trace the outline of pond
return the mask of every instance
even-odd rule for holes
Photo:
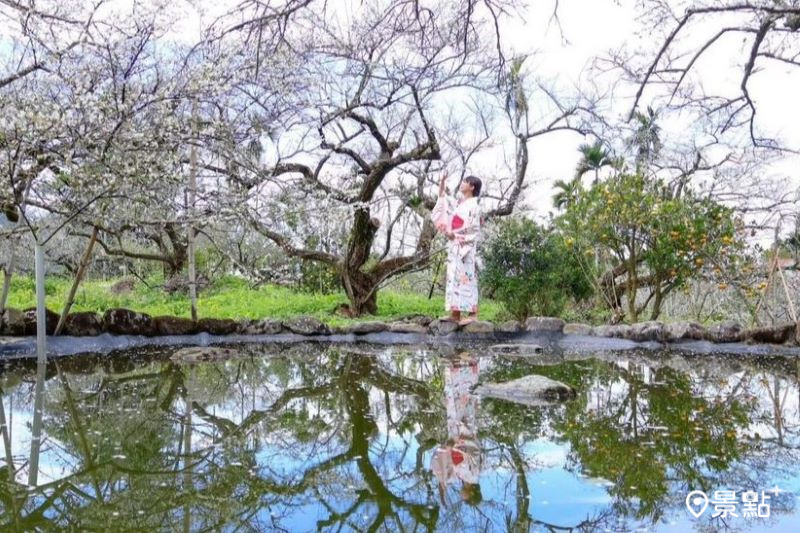
[[[757,358],[648,352],[546,353],[535,358],[492,357],[480,346],[460,348],[264,344],[236,346],[234,358],[217,362],[179,363],[170,360],[175,347],[56,359],[43,368],[27,362],[8,362],[0,376],[4,451],[0,471],[0,528],[13,531],[71,529],[79,530],[204,531],[548,531],[568,529],[588,531],[797,531],[800,527],[800,399],[798,358],[761,356]],[[533,406],[474,396],[473,384],[504,381],[532,374],[544,375],[576,387],[577,398],[565,402]],[[687,510],[687,495],[696,489],[708,495],[691,497],[696,517]],[[34,401],[41,401],[41,417],[35,417]],[[746,492],[758,500],[742,502]],[[736,502],[724,501],[733,490]]]

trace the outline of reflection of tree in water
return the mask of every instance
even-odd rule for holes
[[[515,452],[511,443],[528,441],[543,435],[567,441],[571,445],[566,467],[574,472],[610,481],[608,492],[613,498],[613,514],[657,523],[668,511],[684,512],[683,498],[691,490],[698,489],[710,492],[729,487],[741,490],[767,488],[771,479],[780,474],[797,475],[796,463],[800,455],[767,445],[763,436],[752,434],[746,428],[758,421],[756,411],[765,416],[768,411],[758,408],[756,398],[767,396],[756,387],[764,381],[763,375],[750,369],[725,378],[699,370],[691,375],[667,366],[617,363],[591,359],[552,365],[536,365],[512,360],[498,361],[489,379],[502,381],[534,372],[571,384],[580,391],[578,399],[566,405],[542,410],[532,410],[506,402],[484,401],[490,425],[484,430],[508,446],[510,464],[518,471],[517,484],[526,483],[522,474],[528,466],[525,458]],[[780,407],[775,407],[771,421],[779,437],[785,426]],[[520,498],[517,506],[519,515],[524,515],[525,498]],[[730,529],[728,524],[716,523],[714,529]],[[526,486],[517,488],[517,495],[529,492]],[[772,508],[786,510],[786,500]],[[786,382],[774,374],[775,383]],[[794,435],[797,444],[798,428],[795,424]]]
[[[786,391],[796,395],[796,376],[791,382],[751,367],[724,380],[700,369],[689,374],[666,366],[626,365],[593,360],[537,365],[498,358],[482,377],[482,381],[501,381],[536,372],[574,385],[580,392],[577,400],[566,405],[533,409],[502,401],[483,400],[478,420],[479,438],[484,451],[484,472],[511,471],[511,507],[502,507],[498,501],[485,501],[477,508],[441,508],[433,477],[425,460],[446,436],[441,374],[431,354],[363,355],[348,349],[293,349],[284,357],[263,357],[264,348],[246,348],[259,357],[188,366],[158,360],[136,364],[121,364],[97,374],[97,362],[50,365],[45,406],[45,427],[49,440],[48,458],[66,466],[70,473],[55,482],[46,481],[31,493],[15,482],[8,468],[0,471],[6,482],[0,485],[0,529],[57,529],[68,523],[76,529],[103,529],[113,522],[118,529],[219,529],[226,525],[256,530],[297,530],[298,519],[304,528],[378,530],[461,529],[480,525],[516,531],[615,528],[617,516],[656,521],[680,505],[689,487],[712,490],[728,486],[765,488],[778,467],[796,475],[798,437],[797,414],[786,413]],[[526,456],[523,445],[541,437],[570,443],[567,469],[607,480],[614,505],[575,524],[547,524],[533,516],[529,506],[534,495],[526,475],[536,468],[535,457]],[[776,432],[757,437],[746,429],[757,412]],[[6,391],[20,398],[33,390],[28,384],[17,385],[3,375]],[[16,450],[15,467],[22,469],[24,450]],[[770,394],[762,392],[766,375]]]
[[[331,351],[323,357],[287,363],[285,359],[236,360],[221,365],[198,365],[193,384],[186,384],[187,369],[166,362],[75,386],[84,377],[60,374],[48,383],[47,426],[52,441],[62,444],[63,461],[73,466],[73,473],[58,482],[42,485],[24,510],[3,500],[3,516],[25,519],[18,526],[67,524],[80,529],[102,528],[111,518],[123,528],[178,528],[183,508],[191,509],[191,528],[200,530],[234,522],[257,529],[282,527],[279,521],[312,502],[327,509],[328,516],[320,520],[319,527],[349,524],[361,528],[393,528],[416,524],[432,529],[437,521],[437,508],[426,503],[432,497],[424,467],[403,472],[401,462],[407,450],[382,450],[373,413],[375,397],[385,396],[384,415],[394,431],[404,426],[432,425],[428,419],[439,414],[424,408],[394,413],[389,396],[402,395],[424,406],[432,394],[428,384],[386,371],[369,356]],[[187,386],[192,388],[193,447],[188,463],[192,471],[192,486],[182,487]],[[247,400],[259,408],[219,413],[197,394],[198,390],[240,395],[234,400],[221,402],[240,407]],[[291,382],[296,385],[272,397],[259,385],[272,382],[277,390]],[[281,467],[288,457],[303,464],[303,470]],[[417,451],[420,467],[425,445]],[[14,521],[3,519],[4,525],[13,527]],[[43,496],[54,489],[55,499]],[[402,485],[403,491],[388,488]]]

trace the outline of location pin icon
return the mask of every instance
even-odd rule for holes
[[[702,491],[696,490],[688,493],[686,500],[686,505],[690,513],[698,519],[703,513],[707,507],[709,501],[707,495]]]

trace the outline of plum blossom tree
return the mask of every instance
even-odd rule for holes
[[[427,214],[435,202],[432,170],[446,168],[456,161],[467,165],[471,156],[488,146],[493,122],[506,115],[515,150],[511,171],[493,179],[484,198],[488,216],[502,216],[511,213],[520,196],[528,171],[527,143],[535,137],[560,129],[579,129],[574,123],[585,108],[577,100],[566,103],[544,87],[539,90],[547,116],[538,125],[529,119],[520,60],[511,66],[497,49],[494,2],[463,2],[437,13],[418,2],[392,1],[354,7],[351,14],[306,11],[296,15],[281,40],[269,40],[269,53],[261,51],[251,73],[271,77],[271,84],[259,77],[237,86],[231,101],[240,113],[226,116],[227,131],[208,139],[205,168],[227,177],[226,210],[281,247],[290,256],[326,264],[338,272],[353,315],[377,312],[377,291],[396,276],[427,266],[436,251],[435,232]],[[347,228],[347,239],[335,249],[308,248],[288,222],[299,213],[305,218]],[[456,137],[454,129],[463,115],[478,117],[477,135]]]

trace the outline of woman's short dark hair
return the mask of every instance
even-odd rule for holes
[[[464,179],[468,184],[472,186],[473,190],[473,196],[477,197],[480,196],[482,185],[482,181],[477,177],[473,176],[469,176]]]

